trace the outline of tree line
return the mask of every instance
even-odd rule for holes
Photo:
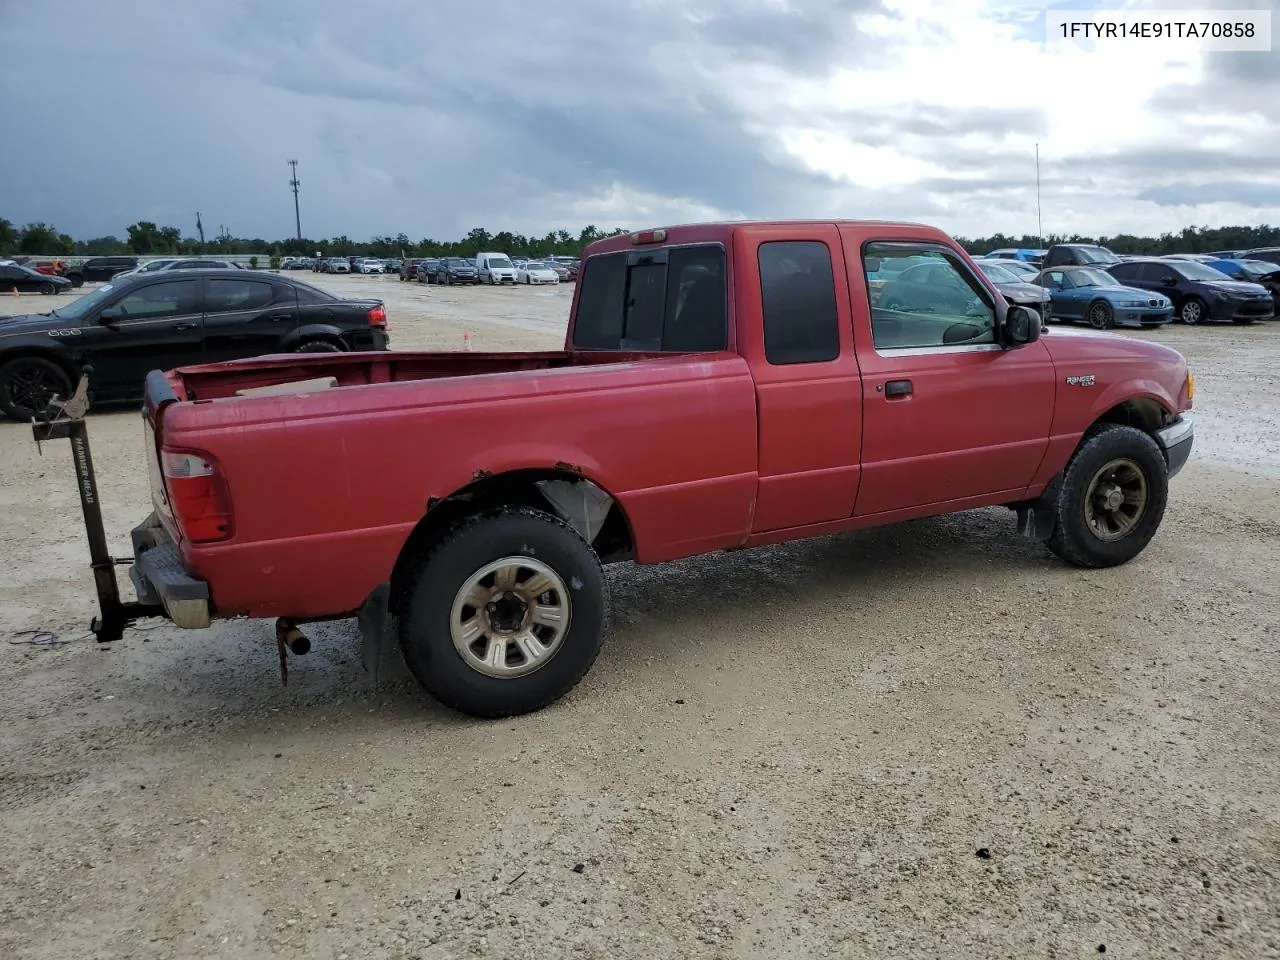
[[[536,257],[557,255],[576,256],[592,241],[625,232],[621,227],[607,231],[590,224],[576,234],[560,229],[538,238],[504,230],[496,233],[477,227],[460,240],[446,241],[429,238],[413,241],[404,232],[360,241],[343,236],[326,239],[274,240],[235,237],[224,226],[212,240],[182,235],[178,228],[142,220],[127,227],[125,239],[109,236],[79,240],[42,221],[19,227],[0,217],[0,255],[82,256],[223,254],[228,255],[313,255],[318,251],[323,256],[349,255],[388,258],[404,256],[473,256],[482,249]],[[1099,243],[1120,254],[1204,253],[1217,250],[1280,246],[1280,227],[1265,226],[1185,227],[1180,232],[1148,237],[1126,234],[1093,237],[1079,234],[1017,237],[1000,233],[980,238],[955,238],[970,254],[1006,247],[1038,248],[1058,243]]]

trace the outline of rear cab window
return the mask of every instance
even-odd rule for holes
[[[710,243],[613,252],[594,256],[584,262],[572,343],[574,349],[649,352],[710,352],[728,349],[726,254],[722,244]]]

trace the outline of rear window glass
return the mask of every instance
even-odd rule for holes
[[[591,257],[584,264],[572,345],[584,349],[686,352],[724,350],[728,343],[725,251],[718,243],[622,252]]]

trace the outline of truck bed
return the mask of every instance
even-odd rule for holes
[[[562,351],[544,352],[463,353],[459,352],[388,352],[268,355],[244,360],[184,367],[168,372],[166,377],[177,400],[210,400],[235,396],[238,392],[332,377],[335,387],[346,387],[564,367],[581,363],[617,362],[634,358],[629,354],[572,354]]]

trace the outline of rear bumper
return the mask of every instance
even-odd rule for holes
[[[210,591],[207,583],[190,575],[183,567],[179,550],[154,513],[131,531],[135,562],[130,569],[130,578],[141,603],[163,607],[167,617],[179,627],[189,629],[207,628],[211,621]]]
[[[1194,437],[1193,422],[1184,415],[1179,417],[1172,423],[1157,431],[1155,435],[1163,450],[1168,466],[1167,476],[1173,477],[1184,467],[1191,453]]]

